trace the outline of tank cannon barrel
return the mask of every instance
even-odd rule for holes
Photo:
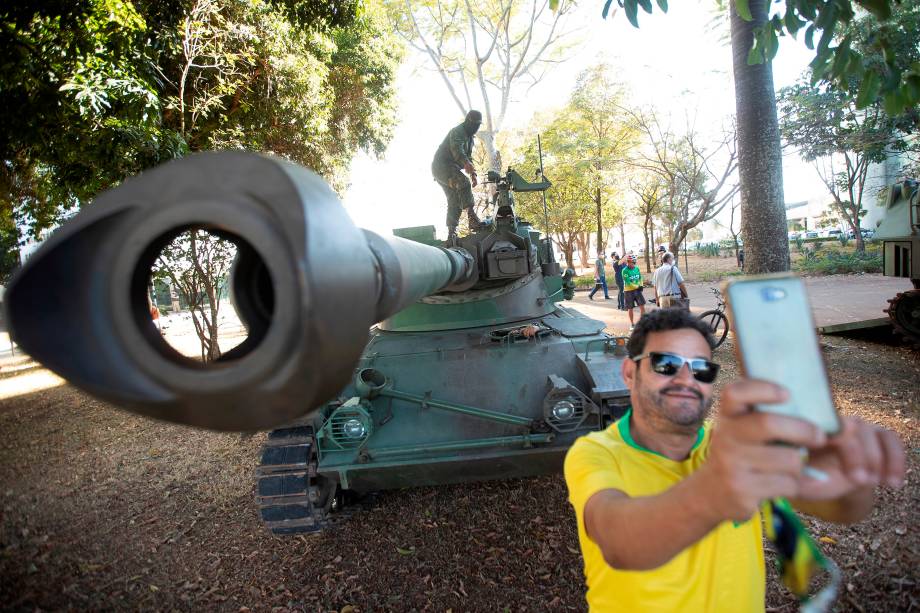
[[[278,426],[304,414],[336,395],[348,381],[366,343],[370,327],[430,293],[468,287],[476,277],[474,258],[461,248],[443,249],[357,229],[326,182],[305,168],[274,158],[239,152],[198,154],[152,169],[103,194],[51,236],[16,275],[4,298],[13,338],[30,355],[77,386],[119,406],[160,419],[223,430],[252,430]],[[182,356],[165,342],[150,317],[146,295],[151,268],[164,246],[181,233],[192,228],[201,228],[233,242],[238,250],[230,281],[234,304],[249,336],[215,362],[205,363]]]

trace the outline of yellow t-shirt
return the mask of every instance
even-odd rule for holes
[[[678,462],[639,446],[629,434],[629,413],[603,431],[589,434],[578,439],[568,452],[565,462],[565,476],[569,491],[569,498],[576,512],[581,550],[584,557],[588,605],[592,612],[622,611],[631,613],[649,611],[665,613],[740,612],[765,611],[765,571],[760,513],[743,523],[724,522],[699,541],[681,552],[664,565],[650,571],[623,571],[612,568],[605,562],[599,546],[586,535],[583,514],[585,505],[592,495],[606,489],[617,489],[632,497],[658,495],[687,477],[700,467],[706,456],[710,440],[710,424],[701,427],[698,439],[688,459]]]

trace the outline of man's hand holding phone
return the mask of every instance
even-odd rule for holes
[[[708,459],[696,476],[717,519],[743,521],[750,518],[764,500],[781,497],[803,502],[804,510],[826,519],[852,521],[871,510],[873,487],[879,484],[898,486],[903,482],[905,463],[903,447],[895,434],[852,417],[843,418],[844,428],[839,434],[829,437],[812,423],[798,418],[753,410],[753,405],[782,403],[788,399],[788,392],[779,386],[765,381],[742,379],[725,387],[720,395],[719,414],[715,424]],[[824,502],[842,502],[853,509],[827,509]],[[817,471],[805,471],[806,464]]]
[[[836,499],[847,495],[860,488],[873,488],[879,484],[897,488],[903,485],[906,468],[906,458],[902,443],[894,432],[874,425],[852,416],[843,416],[843,429],[839,434],[829,437],[827,445],[810,451],[808,465],[826,475],[825,479],[814,479],[807,476],[798,497],[802,501],[815,501]]]

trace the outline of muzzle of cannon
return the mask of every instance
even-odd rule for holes
[[[160,419],[221,430],[255,430],[290,422],[331,398],[347,383],[366,343],[370,327],[430,293],[466,289],[476,280],[474,260],[464,249],[435,247],[357,229],[326,182],[308,170],[275,158],[241,152],[202,153],[152,169],[103,194],[53,234],[14,277],[4,299],[13,339],[30,355],[77,386],[120,407]],[[161,250],[181,232],[200,227],[236,244],[238,251],[230,282],[236,311],[249,333],[245,342],[207,364],[181,355],[162,338],[150,316],[147,299],[150,270]]]

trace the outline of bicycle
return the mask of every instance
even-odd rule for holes
[[[728,319],[725,313],[726,304],[722,295],[718,288],[710,288],[717,299],[719,305],[714,309],[708,310],[700,314],[699,318],[709,326],[716,342],[714,347],[719,347],[725,340],[730,330]]]

